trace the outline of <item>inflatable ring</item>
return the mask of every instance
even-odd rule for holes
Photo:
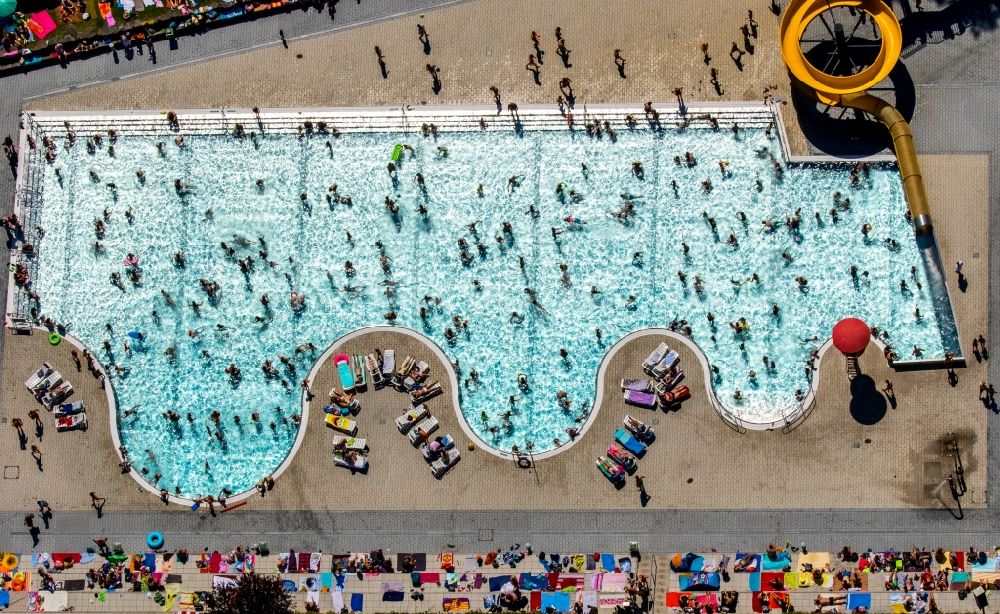
[[[52,332],[48,337],[48,342],[53,346],[58,346],[62,339],[61,335],[56,332]]]
[[[517,460],[517,465],[519,468],[526,469],[531,467],[531,461],[528,457],[524,456],[519,456]]]
[[[162,533],[158,532],[152,532],[147,535],[146,543],[148,547],[153,550],[158,550],[162,548],[164,544],[164,537]]]

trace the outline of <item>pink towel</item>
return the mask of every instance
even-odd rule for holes
[[[56,25],[52,18],[47,11],[41,11],[32,15],[28,23],[29,27],[38,39],[43,39],[49,34],[56,29]]]
[[[435,584],[440,585],[441,583],[441,574],[434,572],[421,572],[419,575],[419,579],[421,583]]]

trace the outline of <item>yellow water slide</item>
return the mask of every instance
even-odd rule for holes
[[[802,89],[823,103],[862,110],[879,119],[890,131],[901,174],[905,196],[918,234],[930,233],[932,229],[927,200],[918,163],[911,129],[900,113],[891,105],[878,97],[868,94],[867,90],[886,78],[898,62],[902,48],[902,32],[899,22],[891,8],[882,0],[791,0],[784,11],[779,30],[779,38],[784,61],[794,79]],[[800,42],[807,27],[824,12],[837,7],[846,7],[865,12],[873,19],[881,35],[881,47],[878,55],[871,65],[857,74],[846,76],[829,75],[813,66],[805,56]]]

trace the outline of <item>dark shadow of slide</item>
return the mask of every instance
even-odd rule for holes
[[[854,378],[850,385],[851,395],[850,410],[851,416],[861,425],[875,425],[886,416],[888,404],[885,398],[877,388],[875,382],[870,376],[862,374]]]

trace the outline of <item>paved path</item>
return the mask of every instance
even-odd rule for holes
[[[390,543],[397,548],[431,548],[428,542],[445,541],[460,545],[492,540],[499,543],[525,540],[583,549],[619,547],[624,540],[637,538],[654,550],[733,548],[752,542],[804,540],[819,548],[837,548],[845,541],[860,547],[905,546],[913,541],[964,544],[975,541],[985,544],[995,535],[996,525],[992,508],[968,511],[964,521],[953,521],[940,510],[763,511],[739,509],[708,511],[683,510],[580,512],[572,510],[536,512],[384,512],[346,515],[335,511],[272,512],[239,510],[218,518],[179,512],[112,512],[99,522],[92,513],[57,511],[53,526],[41,539],[65,543],[98,532],[125,536],[135,547],[151,526],[166,531],[191,548],[202,544],[207,533],[227,533],[233,540],[255,541],[261,533],[290,546],[322,545],[332,548],[365,547]],[[986,23],[974,37],[971,33],[919,51],[906,61],[920,103],[913,117],[921,153],[995,152],[997,138],[995,101],[1000,92],[992,77],[997,45],[996,24]],[[104,56],[64,68],[52,67],[0,80],[0,131],[13,133],[21,100],[90,81],[128,76],[150,68],[146,58],[115,64]],[[171,66],[230,51],[238,39],[242,48],[273,41],[280,27],[290,38],[329,27],[328,18],[296,13],[236,26],[184,41],[176,52],[161,51],[157,66]],[[405,6],[441,4],[366,0],[360,9],[342,2],[336,23],[344,27],[363,21],[362,10],[387,15]],[[0,516],[15,542],[27,545],[27,536],[20,531],[20,515],[13,512]],[[998,238],[994,189],[990,194],[991,252]],[[588,14],[594,31],[599,31],[606,7]],[[753,2],[759,20],[769,19],[766,2]],[[689,48],[703,32],[680,32]],[[989,462],[996,466],[1000,448],[990,441]],[[993,470],[987,488],[1000,488],[1000,476]],[[1000,157],[992,155],[991,171],[1000,173]],[[618,94],[633,101],[641,98],[640,91]],[[989,337],[1000,335],[1000,324],[993,322]],[[999,274],[995,262],[990,269],[990,282]],[[993,378],[1000,381],[1000,369],[991,366]],[[596,38],[608,51],[613,42]],[[782,73],[771,61],[770,73]],[[662,82],[660,87],[668,92],[672,84]],[[759,93],[748,91],[745,97],[754,99]],[[926,9],[935,8],[935,2],[925,1]],[[481,6],[494,6],[487,0],[478,0]],[[10,199],[4,199],[4,209],[9,211]],[[10,183],[0,186],[9,195]]]

